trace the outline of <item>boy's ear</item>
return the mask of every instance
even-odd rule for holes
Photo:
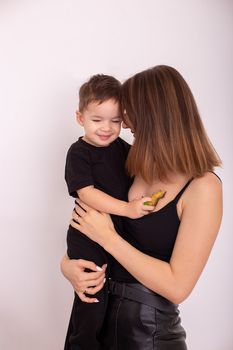
[[[79,124],[82,126],[83,126],[83,116],[81,112],[77,111],[76,112],[76,120],[78,123]]]

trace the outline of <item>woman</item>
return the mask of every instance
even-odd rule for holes
[[[142,196],[149,196],[161,189],[167,192],[165,197],[158,202],[154,212],[142,218],[134,220],[125,218],[124,231],[121,236],[115,231],[109,215],[91,209],[79,200],[71,224],[100,245],[117,260],[120,265],[115,264],[109,285],[110,291],[110,299],[103,329],[103,349],[152,350],[181,350],[186,349],[185,332],[181,325],[177,305],[188,297],[195,285],[206,263],[220,227],[222,212],[222,195],[221,180],[213,173],[214,167],[219,166],[221,162],[205,132],[192,94],[187,84],[179,73],[173,68],[166,66],[158,66],[134,75],[123,84],[122,110],[124,111],[124,124],[136,135],[127,160],[127,168],[134,181],[129,192],[129,201]],[[64,258],[62,264],[63,273],[71,282],[84,300],[91,301],[84,293],[93,294],[103,286],[104,272],[93,272],[90,277],[83,271],[85,267],[96,269],[91,263],[82,261],[76,262]]]

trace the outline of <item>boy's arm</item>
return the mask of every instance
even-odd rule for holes
[[[125,216],[131,218],[137,218],[141,217],[151,211],[154,210],[154,206],[147,206],[143,204],[143,203],[151,199],[149,197],[145,197],[129,202],[123,201],[115,198],[97,189],[92,186],[87,186],[77,191],[79,198],[85,203],[89,206],[99,211],[107,213],[121,216]]]

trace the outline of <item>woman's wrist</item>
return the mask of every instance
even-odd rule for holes
[[[114,229],[110,229],[109,237],[108,237],[102,246],[108,253],[114,256],[115,252],[118,248],[117,247],[121,244],[122,238]]]
[[[110,253],[111,250],[111,253],[114,249],[114,245],[115,247],[121,238],[119,234],[118,234],[114,228],[108,228],[108,232],[110,232],[107,234],[108,238],[103,242],[102,246],[106,251]]]

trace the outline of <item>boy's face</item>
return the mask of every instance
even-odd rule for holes
[[[97,102],[91,102],[83,112],[77,112],[77,122],[84,128],[85,134],[83,138],[86,142],[95,146],[100,147],[106,147],[116,139],[119,135],[121,127],[121,119],[119,107],[119,103],[112,99],[110,99],[100,104]]]

